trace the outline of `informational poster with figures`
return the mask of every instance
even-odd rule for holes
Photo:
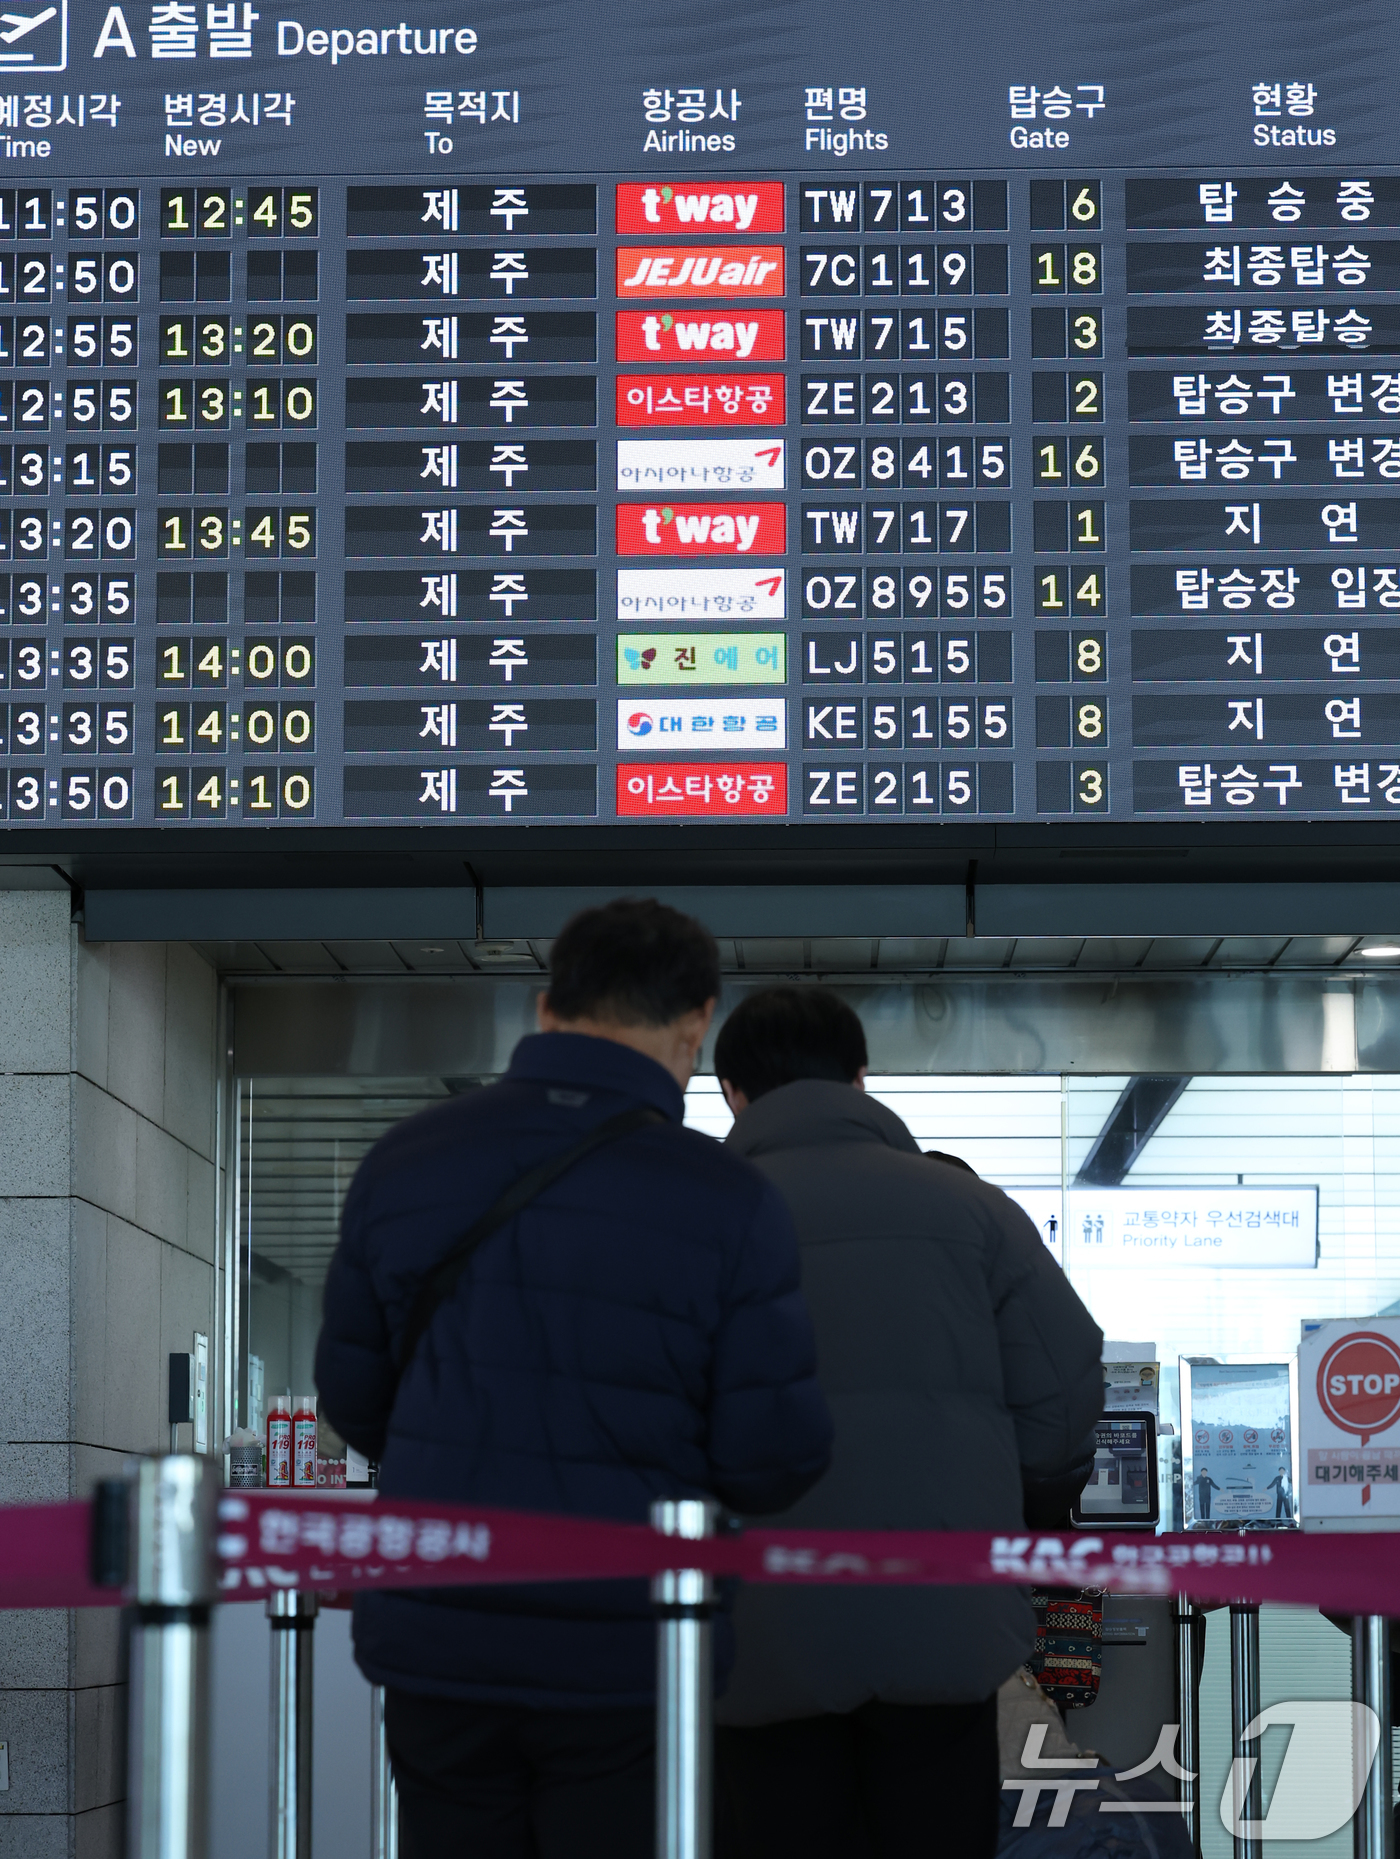
[[[1342,1319],[1326,1323],[1304,1337],[1299,1349],[1300,1449],[1304,1482],[1300,1506],[1305,1529],[1400,1529],[1400,1319],[1376,1317],[1358,1320]]]
[[[1181,1359],[1181,1387],[1185,1437],[1183,1447],[1185,1518],[1188,1528],[1269,1524],[1289,1526],[1297,1522],[1293,1438],[1292,1365],[1286,1362],[1240,1361],[1225,1363],[1199,1358]]]
[[[1128,1409],[1146,1409],[1156,1414],[1159,1410],[1159,1362],[1146,1357],[1131,1360],[1105,1354],[1103,1364],[1105,1412],[1113,1412]]]

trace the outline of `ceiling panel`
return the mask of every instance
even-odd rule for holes
[[[278,972],[300,974],[339,974],[344,972],[344,966],[324,943],[303,941],[286,942],[278,941],[266,941],[257,945],[263,954]]]
[[[275,965],[255,942],[202,942],[192,945],[217,972],[224,974],[270,974],[276,972]]]
[[[1009,965],[1014,969],[1028,968],[1066,970],[1074,967],[1084,945],[1084,939],[1079,937],[1063,938],[1022,937],[1016,940]]]
[[[472,973],[474,968],[461,943],[454,940],[429,942],[393,942],[392,947],[395,955],[410,971],[428,973]]]
[[[944,966],[949,969],[999,969],[1005,966],[1015,947],[1015,939],[985,938],[948,938]]]
[[[877,964],[880,970],[936,970],[942,967],[947,943],[947,938],[897,937],[882,937],[878,943]]]
[[[784,938],[746,938],[736,942],[744,972],[793,972],[805,970],[807,964],[807,949],[802,939]]]
[[[1213,936],[1196,937],[1162,937],[1154,939],[1141,963],[1142,969],[1186,969],[1202,967],[1208,960],[1221,939]]]
[[[348,973],[404,973],[404,965],[395,952],[392,944],[387,941],[356,941],[352,942],[328,942],[323,945]]]
[[[723,973],[930,974],[944,970],[996,972],[1003,969],[1104,974],[1202,968],[1323,968],[1363,961],[1366,940],[1351,936],[1281,937],[1076,937],[969,938],[847,937],[719,939],[718,946]],[[537,975],[547,972],[551,942],[544,939],[492,939],[479,942],[439,941],[205,943],[194,945],[222,973],[235,976],[280,973],[290,975]]]
[[[1286,937],[1227,936],[1223,938],[1220,947],[1211,958],[1211,967],[1244,967],[1257,968],[1269,966],[1282,954],[1290,939]]]
[[[813,938],[810,943],[808,965],[814,970],[829,972],[859,972],[875,966],[876,939],[869,937],[847,937]]]
[[[1358,939],[1352,936],[1304,936],[1291,939],[1278,961],[1278,967],[1332,966],[1344,960],[1356,945]]]
[[[465,945],[475,966],[485,972],[538,972],[545,964],[530,940],[522,938],[488,938]]]
[[[1090,938],[1084,942],[1075,968],[1081,970],[1132,971],[1141,965],[1152,946],[1152,938]]]

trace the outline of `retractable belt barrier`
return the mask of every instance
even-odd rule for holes
[[[858,1585],[1064,1584],[1225,1601],[1301,1603],[1356,1614],[1400,1616],[1400,1557],[1387,1534],[1311,1535],[1291,1530],[1143,1537],[1125,1533],[1018,1533],[755,1529],[686,1544],[685,1565],[716,1575],[767,1583]],[[286,1588],[339,1591],[653,1577],[676,1564],[676,1547],[647,1526],[416,1501],[230,1490],[219,1498],[217,1546],[221,1601],[252,1601]],[[93,1504],[69,1503],[0,1508],[0,1609],[113,1605],[121,1561],[95,1531]]]

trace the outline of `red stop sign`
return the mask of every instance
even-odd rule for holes
[[[1387,1336],[1370,1332],[1353,1332],[1336,1341],[1323,1357],[1317,1374],[1317,1395],[1324,1412],[1340,1429],[1360,1436],[1363,1445],[1374,1435],[1387,1430],[1400,1416],[1400,1350]]]

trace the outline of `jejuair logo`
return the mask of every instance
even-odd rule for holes
[[[0,70],[12,70],[23,73],[65,70],[67,63],[67,0],[56,0],[55,4],[35,5],[22,11],[0,12]]]
[[[616,253],[616,286],[619,294],[653,296],[674,292],[692,296],[720,295],[737,296],[780,296],[784,294],[784,247],[736,245],[731,246],[667,246],[652,248],[618,247]]]

